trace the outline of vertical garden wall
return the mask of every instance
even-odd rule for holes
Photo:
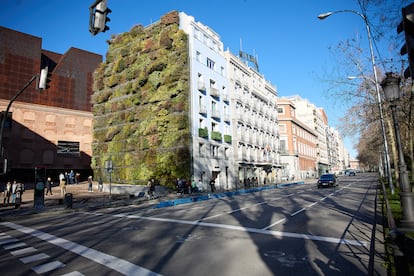
[[[134,27],[128,32],[118,35],[110,40],[106,59],[95,72],[94,91],[93,97],[94,133],[92,165],[96,179],[100,177],[107,178],[104,166],[105,161],[111,159],[114,165],[112,176],[113,182],[145,184],[148,178],[155,178],[163,185],[172,185],[177,177],[189,177],[190,162],[189,93],[189,68],[187,35],[178,28],[179,19],[177,11],[162,16],[161,20],[145,28],[140,25]]]

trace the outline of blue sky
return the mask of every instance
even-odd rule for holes
[[[219,34],[226,50],[228,48],[237,55],[241,44],[243,51],[257,55],[261,72],[265,78],[276,86],[280,96],[298,95],[325,109],[331,126],[337,127],[338,120],[345,112],[344,106],[326,96],[326,89],[333,84],[321,81],[331,69],[338,67],[329,48],[344,40],[354,37],[360,32],[362,37],[366,37],[364,21],[360,18],[350,13],[337,14],[323,21],[317,19],[318,14],[330,11],[347,9],[360,10],[356,0],[297,0],[293,1],[271,0],[212,0],[206,1],[184,0],[153,0],[149,1],[131,0],[108,0],[108,6],[112,11],[109,24],[110,30],[92,37],[88,30],[89,7],[95,0],[0,0],[0,25],[12,29],[42,38],[42,48],[62,54],[71,47],[75,47],[100,54],[105,56],[108,46],[106,42],[112,35],[128,31],[136,24],[146,25],[158,20],[164,14],[173,10],[183,11],[209,27]],[[353,158],[356,154],[352,146],[357,142],[351,138],[346,138],[345,143]]]

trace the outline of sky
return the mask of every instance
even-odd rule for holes
[[[220,37],[225,49],[237,54],[240,50],[257,56],[260,73],[277,88],[279,96],[299,95],[319,107],[323,108],[328,115],[329,125],[339,129],[338,122],[345,112],[345,106],[327,95],[326,90],[333,84],[322,81],[332,68],[338,68],[337,61],[332,58],[332,52],[329,48],[360,33],[366,34],[364,21],[354,14],[348,13],[336,14],[322,21],[317,18],[319,14],[330,11],[347,10],[361,11],[356,0],[296,0],[292,1],[278,0],[158,0],[145,1],[141,0],[108,0],[108,7],[113,11],[109,15],[109,30],[94,36],[89,32],[89,8],[95,0],[0,0],[0,26],[8,28],[42,38],[42,49],[64,54],[71,46],[105,56],[108,49],[107,41],[114,35],[128,31],[135,25],[140,24],[145,26],[159,20],[161,16],[173,10],[184,12],[215,31]],[[357,155],[354,146],[357,142],[355,137],[344,137],[345,145],[353,159]]]

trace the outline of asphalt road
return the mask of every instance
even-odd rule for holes
[[[0,271],[6,271],[8,275],[235,275],[385,275],[382,224],[377,196],[377,174],[359,174],[354,177],[341,177],[339,186],[335,188],[317,189],[315,185],[304,184],[240,195],[163,208],[155,208],[150,205],[134,205],[88,211],[70,210],[29,215],[0,222]]]

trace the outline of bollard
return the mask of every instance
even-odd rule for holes
[[[72,208],[73,198],[73,194],[71,193],[66,193],[64,198],[65,208],[69,209]]]

